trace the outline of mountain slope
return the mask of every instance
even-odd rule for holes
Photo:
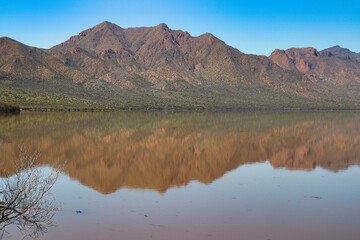
[[[332,47],[321,51],[322,53],[326,53],[331,56],[334,56],[342,58],[356,60],[360,60],[360,53],[357,53],[353,52],[346,48],[343,48],[337,45],[337,46]]]
[[[9,38],[3,37],[0,40],[0,73],[2,78],[8,77],[10,79],[35,79],[40,80],[63,79],[70,79],[76,81],[80,81],[88,77],[83,73],[76,69],[70,68],[64,64],[58,59],[45,51],[34,47],[30,47]]]
[[[317,83],[320,84],[334,92],[339,96],[347,96],[359,99],[360,93],[359,91],[360,87],[360,61],[359,54],[354,53],[347,49],[341,48],[337,46],[318,52],[315,48],[292,48],[285,50],[276,50],[271,54],[270,59],[280,66],[290,70],[297,70],[303,73]]]
[[[0,84],[39,91],[41,96],[50,96],[46,93],[61,94],[61,99],[72,98],[83,99],[90,108],[95,101],[97,106],[104,106],[113,108],[162,109],[184,108],[182,109],[246,108],[352,108],[357,106],[359,101],[355,86],[350,95],[337,91],[318,81],[310,74],[303,74],[302,69],[292,66],[284,66],[263,56],[245,54],[234,48],[208,33],[195,37],[184,31],[171,29],[164,23],[154,27],[122,28],[110,22],[104,22],[94,27],[86,30],[64,42],[50,49],[41,49],[27,46],[8,38],[0,38]],[[16,101],[17,104],[28,107],[32,104],[25,98],[23,103]],[[48,107],[54,102],[44,100]],[[34,96],[37,92],[27,94]]]
[[[181,90],[200,86],[205,87],[215,85],[226,87],[249,85],[256,87],[266,87],[274,89],[285,89],[292,92],[299,85],[310,84],[307,78],[298,73],[280,68],[263,56],[247,55],[229,46],[209,33],[193,38],[189,33],[178,30],[170,30],[165,23],[155,27],[123,29],[114,24],[108,22],[104,22],[94,27],[84,31],[52,49],[61,58],[66,59],[82,70],[89,73],[94,77],[124,87],[150,86],[155,89],[170,90]],[[84,62],[85,57],[79,58],[75,55],[84,50],[92,56],[93,61]]]

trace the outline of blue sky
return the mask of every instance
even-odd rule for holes
[[[312,46],[320,50],[337,44],[356,52],[360,52],[360,1],[348,0],[336,1],[297,0],[281,1],[271,0],[215,1],[187,1],[159,1],[155,0],[127,1],[103,0],[99,1],[91,0],[36,1],[28,0],[0,0],[0,36],[7,36],[29,45],[38,47],[47,48],[64,41],[70,37],[105,20],[113,22],[122,27],[153,26],[163,22],[173,29],[187,30],[191,35],[196,36],[206,32],[210,32],[230,45],[246,53],[268,55],[276,48],[285,49],[291,47],[305,47]]]

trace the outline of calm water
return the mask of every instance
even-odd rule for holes
[[[323,240],[360,240],[360,112],[339,113],[178,113],[174,114],[158,113],[29,113],[18,116],[0,116],[0,170],[14,171],[12,163],[19,145],[23,144],[34,150],[41,150],[40,166],[54,167],[59,162],[66,162],[64,173],[52,191],[59,202],[63,203],[63,208],[55,217],[56,225],[42,238],[51,240],[70,239],[183,239],[200,240],[204,239],[285,240],[310,239]],[[14,232],[9,239],[20,239],[18,233]],[[83,214],[75,214],[78,209]]]

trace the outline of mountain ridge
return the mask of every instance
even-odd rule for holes
[[[41,49],[27,46],[18,42],[14,43],[5,38],[0,41],[0,84],[31,89],[35,88],[48,92],[63,93],[61,89],[79,89],[65,92],[78,97],[77,92],[82,92],[82,97],[108,102],[109,98],[112,105],[123,105],[123,98],[130,98],[124,91],[130,94],[132,99],[136,94],[140,101],[149,106],[167,105],[166,101],[173,105],[182,105],[186,102],[187,107],[193,105],[209,108],[209,101],[213,106],[237,108],[252,107],[296,107],[321,106],[355,105],[360,99],[357,95],[337,91],[298,68],[294,66],[283,66],[272,57],[244,54],[208,32],[195,37],[184,31],[171,29],[164,23],[152,27],[122,28],[113,23],[106,21],[86,30],[49,49]],[[335,54],[342,54],[338,50],[330,49]],[[88,97],[86,91],[94,91]],[[302,59],[304,67],[306,68],[306,62]]]
[[[320,82],[324,83],[324,86],[334,90],[339,94],[352,96],[357,98],[359,97],[360,81],[360,55],[340,46],[336,46],[320,51],[314,48],[290,48],[286,50],[281,50],[277,49],[268,57],[278,65],[286,69],[297,70],[301,72],[318,84]]]

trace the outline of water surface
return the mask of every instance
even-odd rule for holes
[[[56,215],[57,226],[51,229],[44,239],[242,239],[359,239],[360,211],[360,113],[354,112],[322,113],[267,113],[35,113],[28,113],[0,119],[0,171],[13,172],[13,162],[21,143],[31,149],[41,151],[40,165],[55,167],[60,162],[65,162],[64,175],[53,189],[58,201],[63,202],[63,210]],[[78,209],[83,214],[75,214]],[[15,233],[11,236],[16,239]]]

